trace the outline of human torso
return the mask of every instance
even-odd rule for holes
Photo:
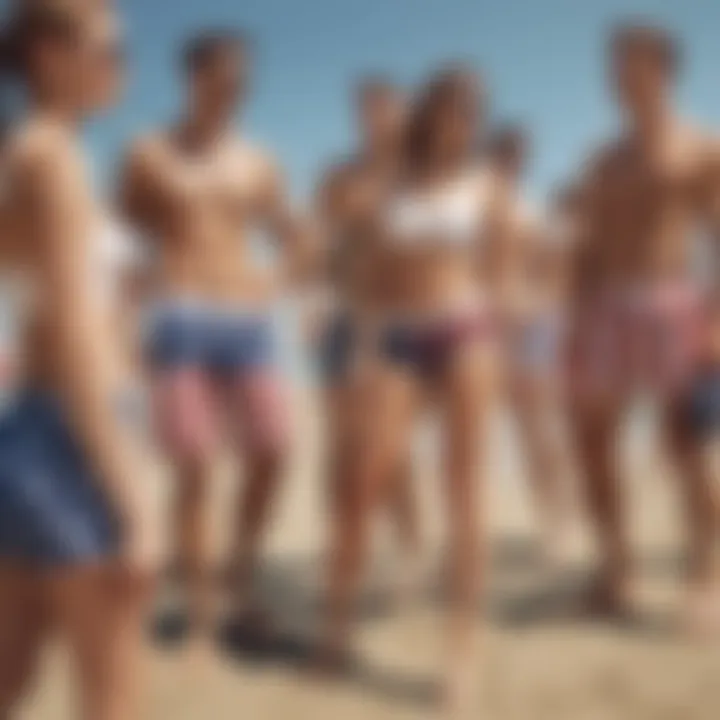
[[[194,154],[182,149],[169,135],[156,142],[156,150],[159,157],[158,170],[145,190],[148,213],[148,230],[155,245],[160,294],[189,296],[212,302],[229,303],[264,302],[271,293],[272,280],[268,273],[258,268],[252,254],[251,231],[260,209],[262,184],[257,153],[239,141],[229,140],[208,151]]]
[[[602,163],[596,187],[590,223],[593,241],[592,268],[595,283],[602,288],[649,285],[685,279],[689,271],[693,235],[698,223],[698,192],[701,181],[703,159],[702,144],[695,133],[678,129],[666,135],[653,149],[644,149],[631,142],[621,143],[610,151]]]
[[[431,314],[478,303],[485,300],[480,274],[481,250],[491,193],[490,178],[483,170],[471,169],[431,187],[400,186],[383,208],[383,264],[393,281],[387,285],[384,303],[387,311]]]

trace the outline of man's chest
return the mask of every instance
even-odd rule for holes
[[[220,158],[210,161],[194,160],[176,156],[169,158],[155,184],[156,195],[166,209],[183,213],[219,213],[237,215],[246,215],[252,213],[258,202],[260,193],[257,175],[249,165],[234,161],[230,158]]]

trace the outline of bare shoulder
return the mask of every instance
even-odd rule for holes
[[[627,139],[620,137],[605,142],[591,152],[583,164],[581,176],[586,184],[601,181],[620,167],[626,162],[630,152]]]
[[[158,165],[169,151],[169,143],[167,133],[163,131],[157,131],[138,136],[130,142],[125,152],[125,166],[138,171],[150,169]]]
[[[681,141],[687,155],[696,160],[702,168],[708,165],[716,166],[720,164],[720,134],[713,130],[701,126],[688,124],[683,129],[681,137]]]
[[[64,129],[59,125],[40,120],[32,120],[12,133],[7,144],[7,160],[14,168],[38,168],[59,163],[70,164],[79,161],[80,157],[75,139]]]
[[[237,139],[231,142],[231,152],[238,168],[242,169],[243,175],[249,178],[253,184],[263,188],[282,184],[283,178],[282,169],[275,155],[270,151],[258,144],[241,139]]]

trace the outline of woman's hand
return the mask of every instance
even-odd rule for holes
[[[157,476],[158,471],[147,452],[139,448],[134,448],[125,454],[126,460],[117,468],[116,487],[122,488],[117,508],[120,519],[120,557],[134,571],[150,574],[154,574],[159,568],[163,559],[165,545],[164,540],[164,524],[158,496],[154,491],[153,476]]]

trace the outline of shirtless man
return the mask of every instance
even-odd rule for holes
[[[253,228],[265,229],[282,242],[287,273],[291,274],[295,250],[301,246],[299,227],[288,210],[282,179],[272,159],[233,132],[233,117],[246,89],[249,61],[247,45],[242,36],[231,31],[201,33],[189,41],[182,56],[189,90],[185,115],[178,124],[137,141],[127,157],[121,193],[126,213],[157,246],[156,298],[149,329],[149,355],[157,392],[157,409],[163,434],[178,476],[176,522],[178,551],[189,588],[194,638],[203,640],[211,620],[212,583],[208,561],[206,516],[211,470],[224,429],[244,462],[246,482],[239,511],[240,518],[234,549],[233,579],[238,603],[243,602],[242,619],[248,629],[257,628],[257,608],[248,604],[253,572],[286,455],[289,427],[282,384],[278,373],[269,306],[274,281],[252,264],[250,239]]]
[[[533,211],[522,196],[521,184],[527,161],[528,141],[522,129],[510,126],[498,129],[490,142],[489,156],[498,178],[505,184],[512,204],[511,217],[512,231],[506,234],[511,246],[504,255],[509,266],[502,269],[501,308],[506,340],[506,377],[509,402],[516,419],[545,542],[546,559],[553,561],[560,550],[563,532],[568,524],[566,482],[570,473],[568,453],[562,435],[562,411],[560,359],[565,312],[568,248],[562,228],[553,226],[550,218],[543,218]]]
[[[691,616],[695,618],[711,602],[713,553],[718,517],[718,502],[710,469],[703,461],[698,434],[692,428],[685,411],[688,386],[697,383],[697,332],[701,319],[701,289],[690,273],[691,242],[699,225],[716,230],[719,154],[717,142],[677,116],[673,103],[674,84],[679,69],[678,52],[673,39],[661,29],[632,25],[619,27],[612,35],[609,52],[611,79],[626,124],[622,136],[602,149],[591,163],[582,185],[583,229],[578,248],[574,295],[575,324],[572,342],[574,398],[574,426],[587,483],[588,501],[597,526],[603,562],[593,597],[600,610],[616,612],[624,608],[630,564],[615,451],[617,432],[631,393],[642,387],[651,391],[660,402],[665,442],[679,473],[691,546]]]
[[[405,97],[399,89],[383,77],[365,78],[359,85],[356,103],[362,146],[353,157],[330,168],[323,179],[318,194],[318,209],[328,241],[324,260],[325,280],[332,288],[332,298],[336,306],[334,316],[329,318],[321,341],[320,362],[325,395],[330,449],[332,514],[334,520],[339,520],[342,514],[336,504],[349,501],[343,495],[345,468],[353,463],[352,409],[355,383],[351,382],[353,361],[353,323],[372,301],[375,279],[367,246],[372,207],[382,201],[397,174],[405,116]],[[388,500],[404,555],[399,590],[405,592],[413,581],[413,567],[417,559],[419,542],[416,512],[411,485],[410,459],[398,469],[396,480],[390,484]]]

